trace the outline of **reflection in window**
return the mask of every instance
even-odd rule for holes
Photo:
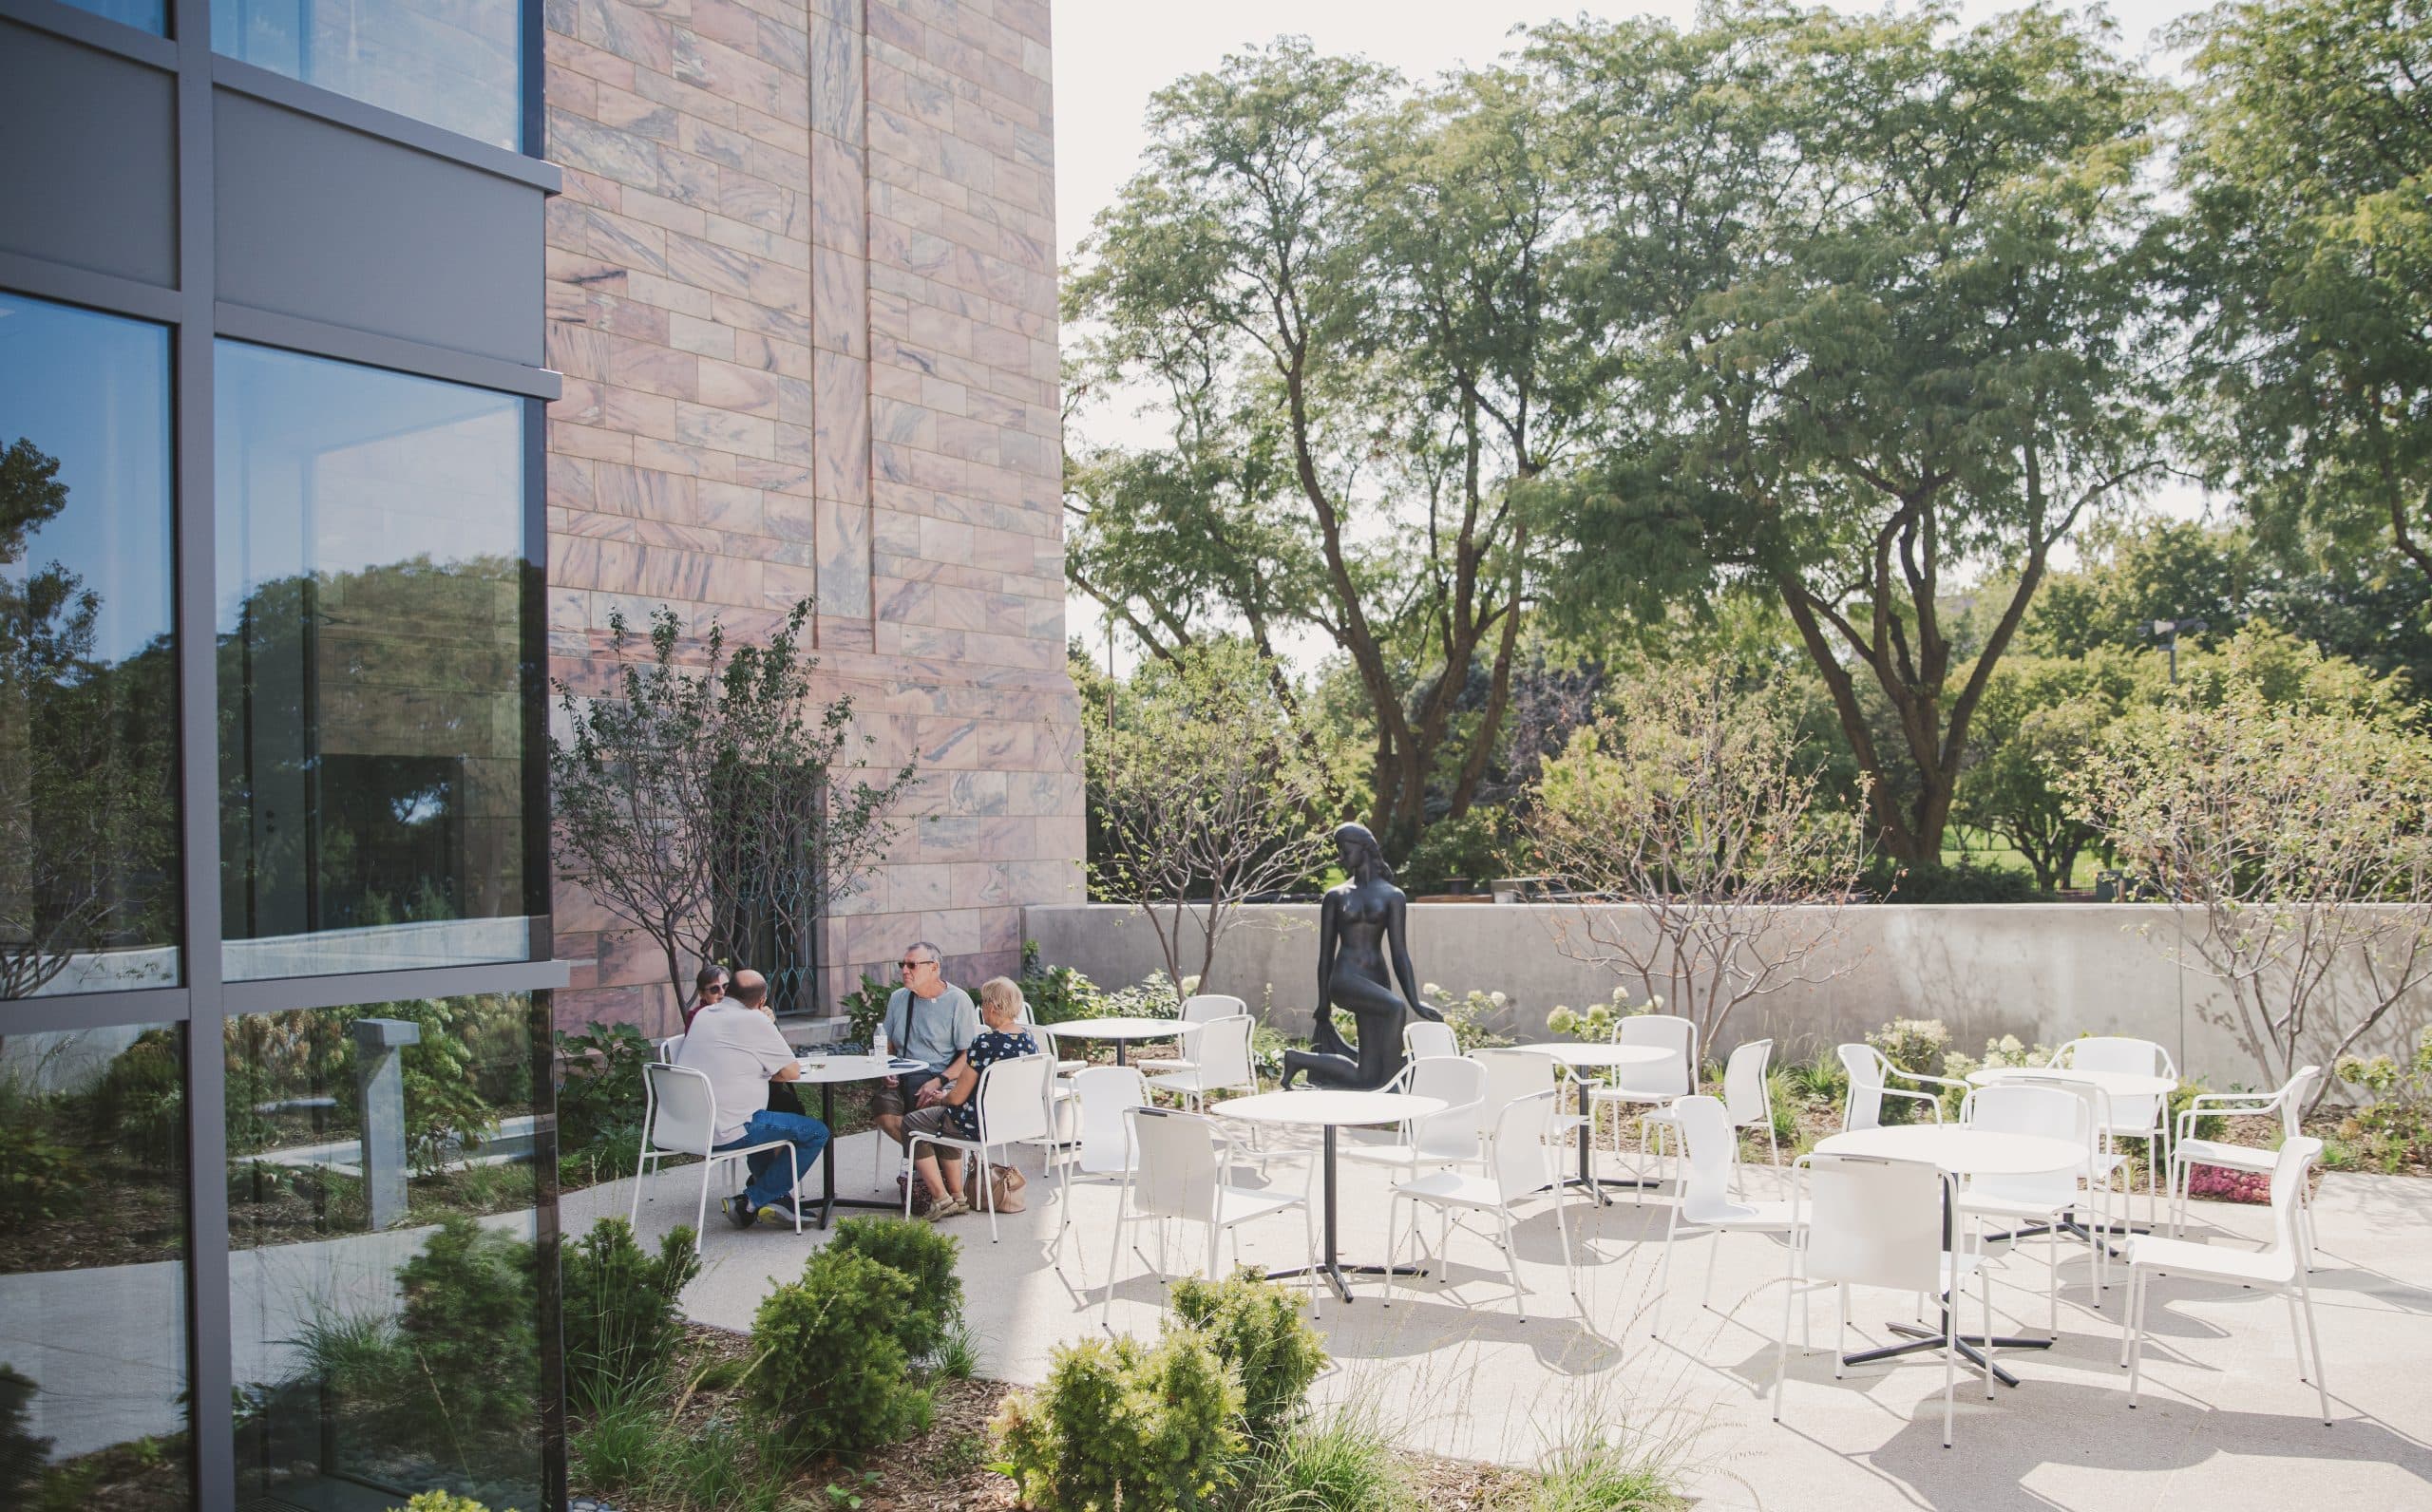
[[[216,52],[502,147],[520,151],[521,0],[212,0],[212,46]]]
[[[163,1025],[0,1037],[0,1508],[190,1506],[183,1253],[186,1174],[181,1030]]]
[[[226,1028],[232,1323],[238,1370],[239,1503],[259,1496],[275,1505],[346,1507],[370,1504],[359,1487],[400,1494],[443,1487],[498,1508],[540,1503],[542,1369],[533,1219],[539,1197],[532,1096],[533,1044],[544,1034],[545,1001],[527,994],[483,994],[233,1018]]]
[[[225,342],[217,357],[218,608],[225,974],[233,980],[527,958],[522,603],[522,402],[491,391]]]
[[[68,5],[158,35],[165,32],[166,0],[65,0]]]
[[[169,984],[176,980],[175,667],[170,637],[171,480],[166,331],[158,327],[0,293],[0,998]]]

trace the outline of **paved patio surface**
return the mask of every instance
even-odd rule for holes
[[[2083,1246],[2064,1251],[2059,1346],[2000,1356],[2023,1383],[1985,1402],[1981,1378],[1961,1377],[1955,1448],[1941,1447],[1941,1366],[1928,1353],[1832,1374],[1830,1294],[1814,1295],[1815,1353],[1793,1351],[1783,1424],[1770,1422],[1766,1398],[1782,1315],[1780,1242],[1744,1234],[1682,1242],[1660,1339],[1648,1318],[1668,1199],[1626,1194],[1593,1216],[1584,1194],[1568,1201],[1585,1317],[1565,1297],[1554,1218],[1542,1202],[1517,1231],[1532,1318],[1516,1318],[1499,1252],[1483,1238],[1454,1232],[1448,1274],[1399,1290],[1390,1310],[1373,1278],[1347,1307],[1327,1297],[1320,1326],[1338,1363],[1318,1393],[1374,1408],[1408,1446],[1518,1464],[1583,1427],[1646,1431],[1678,1444],[1702,1505],[1738,1508],[2142,1508],[2432,1507],[2432,1181],[2332,1174],[2319,1189],[2314,1297],[2336,1425],[2319,1422],[2312,1387],[2300,1380],[2285,1307],[2276,1297],[2203,1282],[2155,1284],[2142,1407],[2130,1411],[2117,1356],[2124,1287],[2096,1296]],[[949,1222],[965,1243],[962,1273],[985,1375],[1037,1381],[1055,1344],[1095,1332],[1108,1277],[1114,1190],[1079,1186],[1060,1268],[1048,1254],[1059,1204],[1034,1173],[1028,1212],[1004,1219],[998,1244],[978,1214]],[[685,1298],[696,1320],[743,1330],[772,1282],[792,1277],[820,1235],[728,1228],[712,1210],[704,1272]],[[1996,1332],[2044,1333],[2044,1241],[1994,1247]],[[1344,1260],[1382,1258],[1386,1174],[1343,1163],[1341,1223]],[[1114,1266],[1113,1329],[1150,1334],[1161,1317],[1161,1288],[1142,1259],[1126,1253]],[[1266,1267],[1299,1265],[1304,1251],[1301,1219],[1288,1213],[1244,1229],[1242,1258]],[[2268,1209],[2198,1202],[2192,1237],[2251,1246],[2268,1236]],[[645,1240],[693,1215],[697,1168],[656,1176],[640,1221]],[[1910,1296],[1860,1292],[1853,1309],[1852,1349],[1888,1340],[1884,1324],[1910,1314]],[[840,1186],[865,1193],[881,1168],[891,1191],[894,1162],[865,1134],[842,1143]],[[624,1213],[631,1183],[616,1182],[565,1198],[569,1233],[599,1213]],[[1297,1191],[1308,1166],[1279,1158],[1265,1180]],[[1752,1169],[1749,1196],[1779,1195],[1775,1172]],[[1709,1258],[1716,1266],[1711,1312],[1697,1305]]]

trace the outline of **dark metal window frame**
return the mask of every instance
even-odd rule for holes
[[[554,195],[561,174],[539,156],[544,141],[542,18],[540,0],[522,0],[521,125],[525,153],[517,154],[211,52],[208,0],[171,0],[165,39],[53,0],[0,0],[0,17],[173,76],[178,139],[178,285],[172,289],[16,254],[0,253],[0,290],[153,323],[169,331],[172,419],[182,986],[41,997],[0,1003],[0,1033],[36,1033],[139,1024],[179,1023],[186,1028],[188,1137],[187,1310],[196,1505],[204,1512],[234,1512],[236,1482],[226,1157],[224,1028],[231,1016],[482,992],[545,992],[567,983],[566,965],[552,960],[545,766],[546,403],[560,391],[555,372],[218,301],[215,296],[213,134],[215,90],[238,92]],[[222,973],[217,717],[214,406],[214,343],[222,337],[507,392],[522,397],[524,757],[526,910],[535,926],[529,961],[225,984]],[[536,995],[533,1015],[537,1195],[534,1237],[542,1257],[539,1328],[543,1341],[542,1506],[564,1505],[566,1479],[556,1257],[559,1238],[548,1000]]]

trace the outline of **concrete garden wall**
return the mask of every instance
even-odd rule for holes
[[[1818,969],[1839,972],[1831,981],[1795,985],[1739,1007],[1723,1028],[1717,1053],[1748,1037],[1772,1036],[1778,1056],[1804,1058],[1836,1043],[1856,1040],[1892,1017],[1937,1018],[1952,1030],[1954,1047],[1972,1055],[2000,1034],[2050,1043],[2083,1032],[2130,1034],[2169,1047],[2183,1071],[2217,1086],[2261,1084],[2265,1073],[2232,1024],[2233,1009],[2218,981],[2171,959],[2179,921],[2168,906],[2063,904],[1870,906],[1842,910],[1840,938],[1817,954]],[[1506,992],[1512,1000],[1510,1033],[1535,1038],[1556,1004],[1583,1007],[1606,997],[1622,978],[1564,954],[1557,929],[1578,911],[1558,904],[1415,904],[1410,912],[1410,946],[1419,979],[1456,993],[1474,988]],[[1207,988],[1243,996],[1288,1032],[1306,1032],[1315,991],[1317,905],[1245,907],[1221,942]],[[1164,965],[1154,933],[1143,913],[1123,905],[1050,905],[1026,908],[1024,929],[1051,964],[1074,966],[1104,986],[1133,982]],[[2432,1019],[2432,992],[2418,992],[2362,1049],[2394,1051]]]

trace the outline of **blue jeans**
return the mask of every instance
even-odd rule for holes
[[[816,1117],[768,1110],[753,1113],[741,1137],[716,1147],[722,1152],[773,1141],[787,1141],[794,1146],[801,1175],[808,1176],[829,1139],[829,1129]],[[751,1177],[746,1198],[753,1209],[778,1202],[789,1194],[793,1175],[781,1149],[769,1149],[746,1157]]]

